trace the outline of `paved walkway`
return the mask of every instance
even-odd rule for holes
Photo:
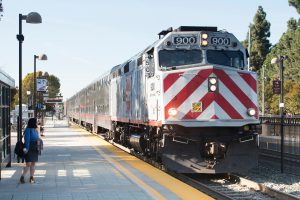
[[[20,184],[19,181],[23,164],[21,163],[16,163],[16,159],[13,159],[12,168],[4,168],[2,171],[2,179],[0,182],[0,200],[96,200],[100,199],[111,200],[121,200],[119,199],[132,200],[165,199],[212,199],[202,193],[153,167],[114,147],[105,141],[82,130],[77,127],[69,127],[66,121],[53,120],[48,119],[45,124],[44,148],[37,164],[35,176],[37,183],[33,184],[29,184],[29,172],[25,178],[26,184]],[[12,133],[12,144],[15,144],[16,138],[16,133]]]

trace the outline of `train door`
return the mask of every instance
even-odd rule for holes
[[[123,114],[124,118],[130,120],[131,116],[131,94],[132,76],[130,72],[130,62],[128,62],[124,67],[123,71],[124,73],[123,91]]]
[[[97,116],[96,109],[97,111],[95,100],[94,98],[93,103],[93,123],[92,132],[97,133],[97,129],[96,116]],[[94,93],[94,97],[95,99],[95,94],[97,93]]]
[[[160,89],[160,83],[155,76],[155,66],[153,53],[153,49],[152,49],[145,54],[143,60],[144,58],[145,74],[146,88],[146,92],[148,116],[148,120],[151,121],[157,121],[159,118],[159,107],[158,96],[158,92]]]

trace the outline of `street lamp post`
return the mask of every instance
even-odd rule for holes
[[[264,116],[265,112],[265,91],[264,93],[265,89],[264,90],[265,82],[265,65],[263,65],[262,68],[262,116]]]
[[[22,42],[24,41],[24,37],[22,33],[22,20],[26,20],[26,23],[31,23],[35,24],[43,22],[41,17],[38,13],[34,12],[32,12],[27,15],[25,15],[19,14],[19,34],[17,35],[17,39],[19,42],[19,118],[18,131],[17,140],[19,141],[21,140],[22,130]]]
[[[286,56],[280,56],[280,58],[274,58],[271,60],[271,64],[278,64],[279,62],[280,74],[280,78],[281,82],[280,89],[280,105],[279,103],[280,111],[280,127],[281,145],[281,173],[283,173],[284,151],[284,115],[283,111],[284,107],[284,90],[283,92],[284,86],[284,78],[283,74],[284,68],[283,61],[289,57]]]
[[[33,97],[34,113],[34,117],[37,118],[37,109],[36,96],[37,90],[36,92],[37,87],[36,80],[36,59],[43,60],[47,60],[47,56],[44,54],[39,55],[41,56],[34,55],[34,88]]]
[[[28,109],[29,111],[30,103],[30,97],[31,91],[26,91],[27,97],[27,101]]]

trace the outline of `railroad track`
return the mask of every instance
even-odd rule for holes
[[[200,190],[217,199],[227,200],[240,199],[250,199],[248,200],[257,199],[261,199],[265,200],[272,199],[297,200],[299,200],[299,198],[295,196],[291,195],[275,190],[263,185],[244,178],[240,177],[236,175],[225,175],[227,174],[219,175],[204,175],[194,174],[190,175],[178,174],[172,174],[172,175],[199,190]]]
[[[267,157],[272,158],[275,160],[279,160],[281,157],[281,152],[272,150],[263,149],[259,149],[259,156],[263,157]],[[291,154],[287,153],[284,153],[284,160],[290,163],[296,163],[300,164],[300,155]]]
[[[260,149],[259,152],[259,162],[264,165],[268,165],[273,167],[272,168],[280,169],[281,161],[281,153],[277,151],[268,150],[264,149]],[[300,156],[298,155],[284,153],[284,171],[287,173],[296,175],[300,175]]]
[[[216,199],[227,200],[242,199],[246,200],[247,199],[251,200],[255,199],[257,200],[261,199],[266,200],[272,199],[296,200],[300,199],[296,196],[295,196],[278,191],[264,185],[247,179],[236,175],[229,175],[225,174],[219,175],[210,175],[188,174],[179,174],[172,171],[167,170],[164,166],[157,162],[146,158],[139,154],[135,153],[129,149],[111,141],[107,141],[115,146],[127,152],[132,154],[142,160],[162,170],[176,178],[205,193],[211,196]],[[95,134],[103,139],[105,139],[104,136]]]

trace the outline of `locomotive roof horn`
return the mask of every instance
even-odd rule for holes
[[[177,32],[192,31],[208,31],[217,32],[217,27],[201,26],[181,26],[179,27],[173,31]]]
[[[176,32],[193,31],[208,31],[217,32],[217,27],[200,26],[181,26],[176,29],[174,31],[172,27],[169,27],[169,28],[158,33],[159,37],[159,39],[163,38],[164,36],[170,32]]]
[[[168,33],[173,31],[173,28],[171,27],[167,28],[169,29],[163,30],[159,33],[158,32],[159,38],[159,39],[163,38],[167,33],[168,35]],[[162,36],[162,37],[161,38],[161,36]]]

